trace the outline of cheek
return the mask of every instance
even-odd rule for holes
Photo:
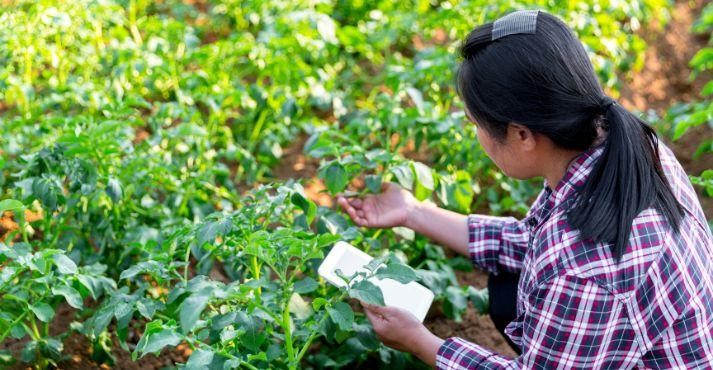
[[[504,170],[501,162],[503,160],[499,146],[492,137],[483,130],[477,129],[477,135],[478,139],[481,145],[488,156],[501,170]]]
[[[484,150],[488,156],[492,158],[493,153],[492,152],[492,143],[490,138],[489,135],[485,133],[482,129],[477,129],[476,134],[477,132],[477,138],[481,146]]]
[[[504,174],[510,177],[520,177],[517,175],[521,172],[519,168],[522,163],[514,158],[516,155],[509,149],[507,144],[497,141],[483,130],[478,130],[477,133],[478,139],[485,152],[489,157]]]

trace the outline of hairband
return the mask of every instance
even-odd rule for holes
[[[517,34],[532,34],[536,33],[537,17],[539,13],[539,10],[520,10],[508,14],[500,18],[493,23],[491,41],[501,38],[508,35]]]
[[[606,113],[607,110],[614,104],[616,104],[616,101],[610,97],[606,96],[603,96],[600,100],[598,104],[599,112],[602,113]]]

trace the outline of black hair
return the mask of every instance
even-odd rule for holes
[[[625,252],[633,219],[646,208],[655,207],[677,232],[684,212],[669,186],[660,163],[657,135],[649,125],[604,94],[584,47],[567,25],[553,15],[540,11],[537,17],[535,34],[512,34],[492,40],[493,23],[478,26],[468,35],[460,50],[462,59],[457,76],[457,90],[472,118],[497,140],[503,141],[510,123],[517,123],[549,138],[559,147],[570,150],[586,151],[596,144],[598,122],[603,124],[608,133],[603,145],[603,152],[583,186],[579,189],[572,205],[567,212],[568,223],[580,231],[581,239],[610,243],[614,258],[618,261]]]

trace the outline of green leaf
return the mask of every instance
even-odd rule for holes
[[[711,80],[706,83],[702,89],[700,94],[702,98],[703,97],[706,97],[712,95],[713,95],[713,80]]]
[[[417,109],[419,113],[423,114],[424,108],[424,102],[422,92],[412,87],[407,87],[405,90],[413,102]]]
[[[331,194],[336,194],[341,192],[345,189],[348,182],[348,178],[347,173],[345,169],[340,163],[335,161],[330,164],[323,172],[323,177],[325,181],[326,186]]]
[[[105,277],[99,277],[83,274],[77,274],[76,277],[79,281],[90,293],[95,300],[106,290],[111,287],[116,288],[114,281]]]
[[[137,275],[141,273],[157,273],[161,270],[161,266],[155,261],[144,261],[133,265],[127,269],[123,271],[120,275],[119,280],[130,279]]]
[[[47,323],[51,322],[55,314],[54,310],[48,303],[40,302],[30,307],[32,311],[36,316],[40,320]]]
[[[186,364],[185,369],[190,370],[201,370],[208,369],[208,367],[212,361],[214,356],[214,352],[212,350],[198,349],[191,354]]]
[[[143,299],[136,302],[136,307],[139,313],[144,317],[149,320],[153,319],[153,317],[157,309],[161,308],[161,304],[154,301],[150,299]]]
[[[39,342],[41,343],[39,347],[40,351],[44,358],[48,358],[54,360],[59,360],[63,349],[63,344],[61,341],[54,338],[50,338]]]
[[[240,324],[240,328],[245,331],[241,338],[242,344],[252,351],[258,351],[261,345],[266,341],[267,337],[258,318],[253,316],[249,316],[244,312],[238,312],[237,320]]]
[[[322,307],[328,303],[328,302],[325,298],[319,297],[317,298],[315,298],[312,302],[312,306],[314,310],[318,310]]]
[[[390,255],[386,254],[374,258],[365,265],[364,264],[364,269],[365,269],[370,272],[374,272],[388,260],[389,256]]]
[[[20,324],[15,324],[11,329],[11,336],[16,339],[22,339],[25,335],[27,333],[25,327]]]
[[[58,268],[59,272],[63,274],[76,274],[78,270],[77,264],[64,254],[61,253],[53,255],[53,259],[55,264]]]
[[[402,187],[409,190],[412,190],[414,185],[414,173],[411,167],[408,163],[404,163],[400,165],[392,168],[391,167],[390,172],[394,174],[397,180]]]
[[[470,286],[467,291],[469,300],[471,301],[475,309],[475,311],[482,315],[487,314],[489,309],[489,301],[488,290],[487,288],[481,289],[475,289],[474,287]]]
[[[412,162],[411,164],[416,179],[414,191],[414,195],[417,199],[421,201],[429,198],[435,188],[435,182],[433,172],[429,167],[424,164],[420,162]]]
[[[296,293],[303,294],[312,292],[316,290],[319,286],[317,282],[313,278],[309,277],[305,277],[305,278],[299,281],[294,284],[294,290]]]
[[[341,330],[351,330],[354,319],[354,313],[349,305],[343,302],[337,302],[332,307],[328,307],[327,310],[333,322],[338,325]]]
[[[361,280],[352,285],[349,289],[349,297],[357,299],[369,304],[384,306],[385,305],[382,291],[375,285],[369,281],[365,280]]]
[[[202,312],[205,308],[212,295],[212,287],[207,287],[187,297],[181,305],[179,317],[182,331],[186,333],[190,332],[199,318]]]
[[[414,271],[411,267],[401,264],[395,263],[391,263],[386,266],[382,267],[377,271],[375,276],[381,279],[389,278],[397,281],[401,283],[406,284],[416,280],[417,277]]]
[[[688,64],[695,69],[702,70],[713,68],[713,48],[709,47],[706,47],[699,50],[692,58]]]
[[[316,133],[309,138],[305,143],[304,150],[305,153],[315,158],[321,158],[326,155],[331,153],[335,153],[334,143],[326,137],[325,133]]]
[[[466,292],[462,289],[458,287],[454,286],[449,286],[446,290],[445,295],[445,299],[443,303],[444,313],[449,317],[455,319],[456,322],[460,322],[462,319],[461,313],[466,310],[467,306],[467,299]]]
[[[32,340],[27,343],[24,347],[21,353],[20,359],[26,363],[30,363],[34,362],[39,344],[39,341]]]
[[[32,191],[34,195],[38,198],[47,209],[52,210],[56,209],[58,196],[56,186],[52,180],[48,178],[38,178],[33,181],[32,186]]]
[[[307,219],[307,223],[310,225],[316,215],[317,209],[315,203],[305,197],[301,194],[297,192],[292,194],[291,200],[293,204],[301,209],[304,213]]]
[[[365,183],[368,190],[372,193],[377,194],[381,192],[382,182],[382,176],[380,175],[367,175],[365,178]]]
[[[65,285],[59,285],[52,288],[52,293],[55,295],[62,295],[70,306],[79,309],[83,309],[83,301],[81,296],[79,292],[75,289],[69,286]]]
[[[12,199],[8,199],[0,201],[0,214],[1,216],[3,212],[8,211],[18,211],[23,209],[24,207],[23,203],[19,201]]]
[[[161,328],[161,322],[155,321],[148,324],[144,333],[136,348],[136,353],[140,353],[140,357],[142,357],[149,353],[156,353],[168,346],[177,346],[181,341],[181,336],[172,328]],[[132,358],[136,356],[132,354]]]
[[[107,183],[106,191],[107,195],[111,198],[114,203],[120,201],[123,195],[123,191],[120,182],[114,178],[110,178]]]
[[[413,241],[414,240],[416,235],[414,230],[410,229],[406,227],[393,227],[392,230],[395,234],[404,239],[409,241]]]
[[[11,365],[15,362],[13,354],[10,350],[6,349],[1,349],[0,352],[0,364],[5,365]]]
[[[216,221],[209,221],[202,224],[197,231],[198,245],[202,247],[204,244],[213,242],[217,236],[222,236],[227,234],[231,231],[233,226],[231,220],[228,218],[223,218]]]
[[[118,322],[125,320],[127,320],[132,316],[134,311],[134,307],[133,303],[123,302],[125,301],[119,301],[114,306],[114,315]]]
[[[145,346],[143,350],[143,354],[150,353],[156,353],[160,351],[167,346],[175,346],[180,343],[181,339],[179,335],[175,330],[171,329],[167,329],[162,331],[155,334],[151,335]]]

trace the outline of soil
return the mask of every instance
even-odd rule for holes
[[[643,111],[653,108],[662,116],[665,109],[673,103],[690,101],[694,99],[706,81],[710,80],[710,72],[690,81],[688,62],[696,51],[705,45],[707,38],[690,34],[690,27],[704,5],[705,1],[697,0],[693,2],[677,1],[670,21],[662,32],[655,24],[640,33],[648,44],[643,70],[636,72],[622,87],[619,101],[628,108]],[[85,337],[77,333],[71,333],[64,341],[65,360],[59,364],[59,369],[134,369],[153,370],[172,365],[177,361],[185,361],[191,351],[183,345],[169,351],[165,351],[159,356],[148,355],[134,363],[129,352],[121,348],[115,338],[112,351],[117,360],[115,365],[98,364],[91,359],[91,345]],[[516,355],[495,328],[488,315],[480,316],[470,307],[459,324],[438,314],[429,316],[426,323],[427,327],[440,337],[458,336],[482,345],[501,354],[511,356]],[[306,194],[320,205],[332,207],[334,201],[324,192],[325,186],[316,176],[319,164],[318,160],[306,157],[302,152],[306,137],[300,137],[284,151],[283,161],[272,171],[276,179],[302,178]],[[665,139],[687,171],[696,174],[713,167],[713,159],[710,154],[696,159],[692,155],[703,138],[713,139],[713,130],[704,125],[692,130],[675,143]],[[50,332],[54,335],[68,331],[70,323],[75,320],[76,311],[66,305],[59,308]],[[469,273],[458,273],[459,282],[481,288],[486,286],[487,276],[484,272],[477,270]],[[0,235],[17,228],[10,214],[4,214],[0,219]],[[7,340],[0,348],[7,348],[18,354],[25,341]],[[706,217],[713,218],[713,199],[701,196]],[[10,370],[30,369],[22,364],[15,364]],[[137,141],[145,139],[145,133],[137,132]],[[133,333],[133,342],[138,341],[138,333]],[[420,161],[423,153],[413,153]],[[414,43],[423,44],[423,40],[419,39]]]

